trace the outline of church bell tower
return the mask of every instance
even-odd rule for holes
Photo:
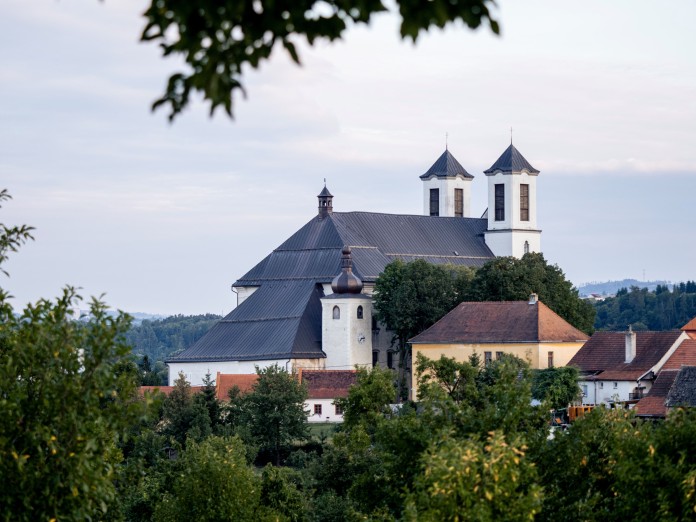
[[[458,217],[471,217],[471,190],[470,185],[474,177],[466,171],[450,152],[447,148],[430,168],[420,178],[423,182],[423,193],[424,215],[429,216]]]
[[[534,168],[511,143],[494,164],[484,172],[488,180],[488,191],[487,230],[485,234],[486,244],[496,256],[512,256],[520,258],[526,253],[541,252],[540,236],[542,231],[537,228],[537,214],[536,182],[540,171]]]

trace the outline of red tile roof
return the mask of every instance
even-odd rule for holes
[[[168,397],[172,391],[176,387],[172,386],[141,386],[139,389],[139,393],[142,397],[146,392],[154,393],[152,392],[158,391],[162,393]],[[196,386],[191,388],[191,392],[196,393],[200,392],[203,388],[203,386]]]
[[[302,383],[306,384],[309,399],[326,399],[343,398],[347,396],[349,388],[357,382],[357,372],[353,370],[304,370],[300,369],[299,374]]]
[[[413,343],[488,343],[541,342],[572,342],[588,340],[588,336],[572,326],[541,302],[530,304],[526,301],[504,301],[502,302],[465,302],[461,303],[431,327],[409,341]]]
[[[258,374],[220,374],[218,371],[216,379],[216,395],[219,400],[229,400],[229,391],[236,385],[242,393],[246,393],[250,391],[258,379]]]
[[[688,339],[681,342],[681,343],[677,349],[668,360],[663,367],[663,370],[668,369],[679,369],[683,366],[696,366],[696,340],[692,339]]]
[[[636,355],[632,362],[625,364],[625,332],[595,332],[570,361],[569,365],[575,366],[584,372],[627,372],[625,376],[636,375],[631,380],[636,378],[656,364],[674,344],[682,333],[680,330],[661,332],[636,332]],[[599,374],[596,379],[604,379],[603,374]]]
[[[696,316],[680,329],[686,331],[692,338],[696,338]]]
[[[636,415],[643,416],[665,416],[667,409],[665,404],[667,396],[674,383],[676,377],[679,372],[677,369],[662,369],[659,373],[650,390],[648,395],[639,400],[634,409]]]

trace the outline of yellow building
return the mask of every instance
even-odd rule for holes
[[[443,355],[462,362],[467,361],[472,354],[476,353],[484,364],[500,357],[504,354],[511,354],[529,362],[531,368],[540,369],[551,367],[565,366],[589,338],[586,334],[575,328],[538,300],[536,294],[532,294],[528,301],[478,302],[465,302],[461,303],[431,327],[410,340],[414,361],[419,353],[430,359],[438,359]],[[413,398],[417,398],[417,382],[415,374],[415,365],[412,365]]]

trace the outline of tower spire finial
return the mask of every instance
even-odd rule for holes
[[[446,151],[448,151],[448,132],[446,132]]]
[[[511,141],[510,142],[512,146],[513,143],[513,128],[511,125],[510,130],[510,137]]]

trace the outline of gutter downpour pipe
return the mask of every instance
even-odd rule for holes
[[[234,286],[232,284],[231,286],[231,290],[236,296],[236,307],[239,306],[239,298],[238,291],[236,291]]]

